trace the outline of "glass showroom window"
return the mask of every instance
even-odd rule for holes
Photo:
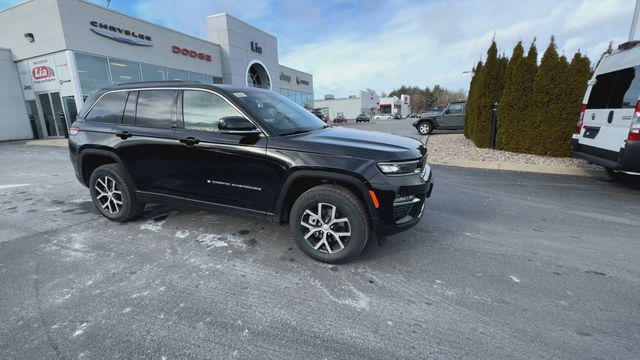
[[[188,80],[188,72],[186,71],[175,69],[167,68],[167,79],[170,80]]]
[[[142,76],[143,81],[157,81],[166,80],[165,68],[153,65],[145,64],[141,64]]]
[[[110,83],[107,60],[108,59],[100,57],[76,53],[75,55],[78,74],[80,80],[81,92],[85,95],[97,89],[110,85]]]
[[[199,82],[203,84],[207,83],[206,82],[206,75],[198,73],[190,72],[189,73],[189,78],[190,80]]]
[[[109,59],[112,81],[115,84],[133,82],[137,82],[141,81],[141,77],[140,72],[139,65],[140,64],[121,60]]]

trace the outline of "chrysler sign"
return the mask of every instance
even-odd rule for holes
[[[147,35],[141,34],[131,30],[110,25],[98,22],[98,21],[90,21],[91,31],[102,36],[109,38],[116,41],[138,46],[151,46],[153,45],[151,37]]]

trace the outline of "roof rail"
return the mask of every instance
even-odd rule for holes
[[[196,81],[190,80],[164,80],[160,81],[150,81],[132,82],[120,83],[115,86],[122,86],[143,85],[149,85],[153,84],[160,85],[181,84],[200,84],[202,83]]]

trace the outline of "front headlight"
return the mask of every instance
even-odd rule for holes
[[[382,162],[376,163],[381,172],[387,175],[402,175],[418,173],[420,171],[419,160],[404,162]]]

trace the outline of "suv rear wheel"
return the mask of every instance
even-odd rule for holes
[[[419,123],[418,128],[419,133],[422,135],[426,135],[430,134],[433,130],[432,124],[431,123],[427,121],[422,121],[424,122]]]
[[[140,216],[144,209],[145,204],[138,200],[135,193],[133,183],[127,174],[116,164],[107,164],[97,168],[92,172],[89,183],[90,193],[94,204],[102,215],[113,221],[124,222]]]
[[[294,203],[290,213],[289,224],[291,233],[298,247],[309,256],[320,261],[330,263],[339,263],[348,261],[359,255],[364,248],[369,237],[370,227],[368,217],[363,203],[357,196],[344,187],[335,185],[320,185],[305,192]]]

